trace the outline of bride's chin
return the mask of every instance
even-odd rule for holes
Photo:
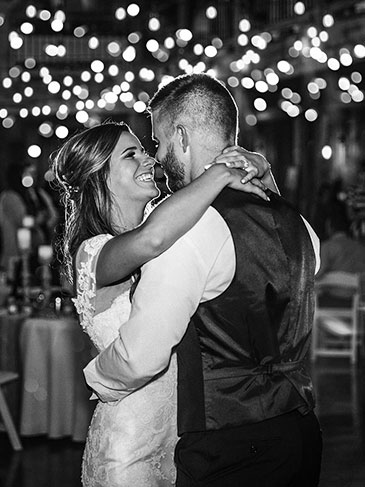
[[[160,195],[160,191],[156,185],[155,184],[154,191],[151,192],[151,194],[153,193],[152,199],[153,198],[155,198],[159,196]]]

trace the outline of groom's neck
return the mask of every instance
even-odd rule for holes
[[[210,145],[208,144],[202,143],[197,146],[195,151],[193,151],[192,163],[191,180],[195,179],[202,174],[205,170],[205,166],[213,162],[218,155],[220,155],[223,149],[228,145],[222,141],[218,141],[215,143]]]

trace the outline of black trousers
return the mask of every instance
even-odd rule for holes
[[[318,421],[313,412],[303,415],[295,411],[265,421],[229,429],[183,434],[176,447],[175,460],[177,467],[177,487],[317,487],[319,480],[322,449],[322,436]]]

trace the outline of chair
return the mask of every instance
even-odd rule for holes
[[[360,275],[343,272],[330,272],[321,279],[316,285],[316,297],[314,321],[312,336],[312,342],[311,357],[314,361],[317,356],[340,357],[349,357],[352,364],[355,363],[358,357],[358,347],[360,343],[359,318]],[[347,293],[345,298],[343,293]]]
[[[0,414],[3,420],[5,428],[9,436],[12,446],[14,450],[18,451],[22,450],[22,445],[17,432],[10,413],[3,391],[3,385],[4,385],[15,380],[19,377],[17,373],[13,372],[4,371],[0,371]]]

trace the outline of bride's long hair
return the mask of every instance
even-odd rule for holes
[[[63,226],[60,236],[56,245],[58,257],[61,262],[63,271],[69,282],[73,283],[73,263],[77,250],[83,241],[94,236],[107,233],[113,235],[119,233],[112,221],[112,211],[113,201],[108,185],[108,179],[110,171],[110,161],[112,153],[122,133],[131,131],[126,123],[107,122],[71,136],[51,157],[51,165],[55,178],[55,182],[60,194],[62,203],[65,209],[65,217]]]

